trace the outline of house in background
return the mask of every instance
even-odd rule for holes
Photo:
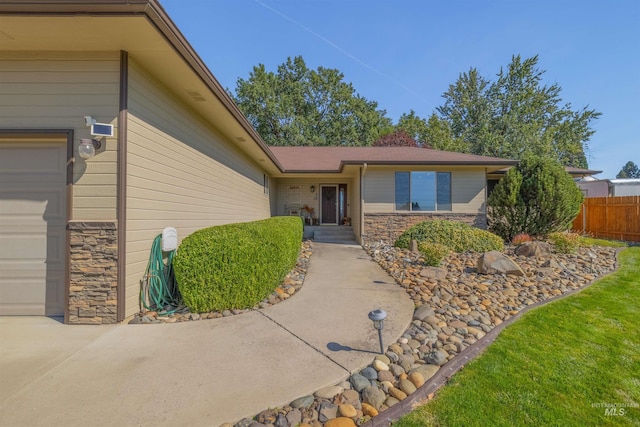
[[[139,311],[139,291],[153,239],[168,225],[177,228],[180,240],[196,230],[214,225],[256,220],[275,215],[300,214],[300,207],[314,208],[318,227],[337,227],[349,218],[356,241],[391,239],[409,225],[428,218],[451,218],[482,226],[486,223],[487,174],[516,163],[515,161],[414,148],[267,147],[156,0],[54,1],[40,2],[8,1],[0,2],[0,271],[0,314],[64,316],[65,323],[94,324],[119,322]],[[106,125],[108,137],[92,134],[92,120]],[[90,158],[80,158],[79,149],[96,152]]]
[[[604,179],[600,180],[587,176],[576,181],[576,183],[583,193],[586,198],[601,197],[640,196],[640,179],[627,178],[623,179]]]
[[[311,207],[320,226],[347,224],[352,225],[356,240],[360,243],[384,240],[391,243],[407,228],[419,222],[430,219],[452,219],[486,229],[487,174],[518,162],[510,160],[413,147],[270,147],[273,153],[286,172],[276,174],[276,202],[275,211],[277,215],[299,214],[301,208]]]

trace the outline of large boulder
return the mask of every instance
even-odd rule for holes
[[[514,251],[516,255],[528,257],[548,257],[551,253],[551,247],[549,243],[538,241],[534,241],[532,242],[527,242],[520,245]]]
[[[477,265],[477,272],[483,274],[503,274],[519,276],[524,276],[525,274],[519,265],[509,257],[497,251],[489,251],[480,256]]]

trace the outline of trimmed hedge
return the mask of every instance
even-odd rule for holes
[[[251,308],[269,295],[282,281],[286,275],[295,265],[299,254],[303,231],[303,224],[300,217],[290,216],[286,217],[275,217],[259,221],[216,226],[199,230],[186,237],[182,242],[173,261],[176,280],[185,305],[193,312],[222,311],[220,310]]]
[[[429,220],[417,224],[407,229],[396,241],[394,246],[407,249],[411,240],[415,240],[419,243],[423,242],[436,243],[447,246],[454,252],[460,253],[468,251],[485,252],[493,250],[500,251],[504,251],[504,242],[500,237],[485,230],[479,229],[460,222],[445,220]]]

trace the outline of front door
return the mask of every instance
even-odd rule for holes
[[[321,224],[338,224],[338,213],[337,215],[338,207],[338,185],[323,185],[321,188]]]

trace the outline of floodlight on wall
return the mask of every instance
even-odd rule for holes
[[[93,157],[96,153],[96,149],[100,149],[101,145],[101,141],[97,139],[82,138],[79,145],[78,149],[78,153],[81,158],[86,160]]]

